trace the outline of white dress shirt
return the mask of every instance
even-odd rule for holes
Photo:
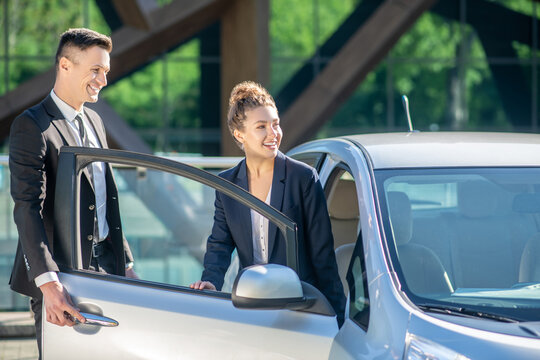
[[[252,209],[250,211],[251,216],[252,230],[253,252],[253,256],[254,264],[268,264],[268,232],[269,220]],[[271,195],[272,187],[270,187],[265,203],[269,204]]]
[[[106,199],[105,164],[101,162],[93,162],[92,164],[94,185],[98,223],[99,240],[104,239],[108,234],[109,230],[106,218]],[[62,100],[51,90],[50,94],[53,100],[64,116],[74,134],[79,146],[83,146],[79,131],[78,124],[74,119],[79,114],[81,115],[87,136],[91,147],[101,148],[98,138],[93,128],[84,114],[84,111],[78,112]],[[36,277],[35,282],[38,287],[50,281],[59,281],[56,272],[46,272]]]

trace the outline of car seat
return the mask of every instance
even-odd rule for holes
[[[334,240],[334,250],[344,244],[355,243],[357,238],[359,219],[359,211],[356,188],[353,180],[340,179],[335,185],[329,197],[329,212]]]
[[[350,243],[348,244],[344,244],[338,247],[335,251],[336,258],[338,270],[338,273],[342,283],[345,295],[348,296],[349,290],[348,283],[346,277],[354,249],[356,243]]]
[[[520,264],[519,275],[519,283],[528,282],[540,282],[540,233],[536,233],[528,240],[523,251]]]
[[[412,235],[412,215],[410,199],[405,193],[396,191],[390,191],[387,198],[390,218],[390,222],[396,246],[399,260],[407,286],[414,294],[448,294],[453,292],[453,287],[443,266],[440,260],[432,250],[423,245],[410,242]]]

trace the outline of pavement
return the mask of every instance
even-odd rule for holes
[[[30,311],[22,312],[0,312],[0,360],[36,360],[38,357],[38,351],[35,336],[34,320]]]

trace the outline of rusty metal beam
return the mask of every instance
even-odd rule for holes
[[[159,7],[155,0],[113,0],[114,7],[123,24],[124,25],[147,31],[151,29],[149,14]]]
[[[48,71],[37,75],[28,81],[21,84],[15,89],[0,97],[0,141],[4,140],[9,134],[11,124],[14,118],[23,111],[39,102],[50,92],[54,85],[55,75],[54,68]]]
[[[258,82],[264,85],[268,85],[269,77],[269,60],[270,56],[268,23],[269,19],[269,0],[232,0],[221,18],[221,87],[222,101],[221,132],[222,136],[221,147],[221,154],[227,156],[237,156],[243,154],[234,142],[228,129],[227,122],[228,98],[233,87],[240,82],[250,80]]]
[[[173,48],[193,36],[206,27],[219,19],[221,15],[226,9],[228,4],[227,0],[177,0],[153,12],[149,16],[152,27],[150,31],[142,31],[128,27],[124,27],[115,32],[112,37],[115,48],[111,56],[111,81],[126,75],[152,60],[157,56]]]
[[[190,38],[205,27],[218,20],[227,7],[228,0],[177,0],[152,12],[148,16],[151,28],[148,32],[128,26],[124,26],[112,34],[114,48],[111,54],[111,71],[108,78],[109,83],[113,83],[153,60],[157,56],[171,49]],[[0,98],[0,141],[8,136],[12,120],[25,109],[42,100],[53,87],[55,75],[55,69],[53,67],[47,71],[38,75],[9,92]]]
[[[312,138],[320,128],[339,108],[354,91],[365,77],[384,57],[401,36],[407,31],[423,12],[433,4],[436,0],[385,0],[370,18],[350,39],[323,70],[281,117],[284,135],[281,147],[285,152],[296,145]]]

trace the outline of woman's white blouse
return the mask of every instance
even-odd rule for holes
[[[269,220],[252,209],[250,210],[251,216],[252,230],[253,250],[253,254],[254,264],[268,264],[268,232]],[[270,203],[270,199],[271,195],[272,187],[270,187],[267,197],[265,201],[268,205]]]

